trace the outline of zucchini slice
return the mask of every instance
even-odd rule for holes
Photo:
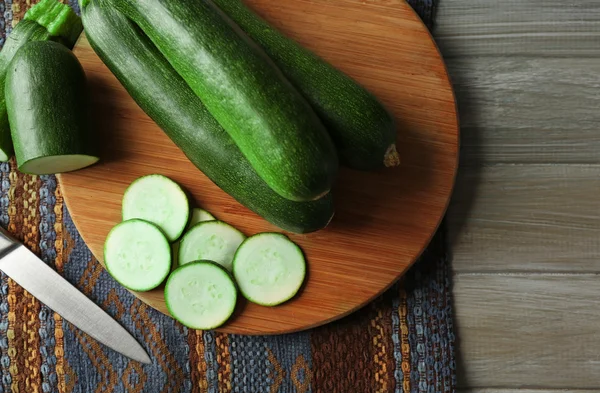
[[[189,222],[187,227],[187,231],[188,230],[198,223],[206,221],[212,221],[216,219],[212,214],[205,210],[200,208],[193,208],[191,211]],[[178,261],[180,242],[178,241],[172,244],[172,253],[174,265],[174,268],[178,266]]]
[[[238,249],[235,255],[233,263],[233,274],[243,296],[250,301],[265,306],[273,306],[281,304],[295,296],[301,287],[306,275],[306,265],[304,256],[300,248],[284,235],[277,233],[261,233],[246,239]]]
[[[126,190],[123,197],[122,215],[124,220],[139,218],[153,223],[159,227],[163,231],[170,242],[177,240],[183,232],[187,224],[189,215],[189,206],[187,196],[178,184],[165,176],[156,174],[152,174],[138,178]]]
[[[231,271],[231,266],[236,250],[246,237],[241,232],[225,222],[219,221],[206,221],[195,225],[185,234],[180,243],[178,262],[180,266],[196,260],[212,260],[225,268],[226,270]]]
[[[104,260],[107,270],[112,277],[126,288],[136,291],[147,291],[155,288],[161,284],[170,272],[171,262],[171,252],[169,243],[160,229],[153,224],[139,219],[135,219],[118,223],[109,233],[104,244]]]
[[[201,208],[194,208],[191,210],[190,219],[188,225],[188,229],[200,222],[217,220],[216,219],[216,218],[209,212]]]
[[[166,305],[171,315],[178,321],[189,328],[206,330],[218,327],[227,321],[234,312],[237,299],[237,290],[234,282],[228,273],[220,266],[210,261],[194,261],[178,268],[170,275],[166,283],[164,293]]]

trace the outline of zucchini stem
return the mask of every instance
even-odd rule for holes
[[[384,163],[385,167],[392,167],[399,166],[401,162],[400,157],[397,151],[396,146],[397,145],[393,144],[389,146],[384,155]]]
[[[69,6],[61,3],[57,0],[43,0],[27,11],[24,17],[25,20],[33,21],[44,27],[51,36],[59,37],[65,40],[65,42],[71,50],[83,29],[81,20]]]

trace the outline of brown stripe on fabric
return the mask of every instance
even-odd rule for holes
[[[397,292],[395,289],[388,291],[377,301],[371,305],[372,313],[373,317],[371,321],[371,326],[373,338],[373,345],[375,369],[375,382],[378,385],[376,391],[384,393],[394,390],[396,385],[394,375],[395,360],[393,356],[392,325],[393,299]]]
[[[64,370],[65,370],[64,380],[66,381],[65,390],[66,393],[71,393],[74,391],[75,387],[78,383],[78,379],[77,375],[70,365],[69,365],[68,361],[65,361],[65,366]]]
[[[160,393],[180,392],[182,388],[184,380],[184,376],[183,371],[167,346],[160,333],[146,311],[148,306],[136,298],[129,309],[137,330],[142,333],[145,343],[149,346],[153,356],[158,362],[166,376],[167,382]]]
[[[83,273],[77,286],[82,292],[88,296],[90,296],[103,270],[103,269],[93,256],[87,261],[86,267]]]
[[[26,312],[24,316],[26,323],[26,327],[25,331],[26,337],[24,350],[26,355],[25,362],[25,370],[27,374],[25,381],[26,392],[36,393],[41,392],[42,376],[40,371],[41,367],[40,340],[39,331],[41,324],[39,318],[39,314],[41,309],[41,305],[39,301],[26,291],[24,291],[23,296],[26,303]],[[36,176],[24,175],[23,210],[24,221],[23,222],[23,234],[25,246],[37,255],[40,253],[39,244],[40,237],[39,230],[40,221],[39,210],[39,190],[42,184],[40,179]]]
[[[290,377],[296,389],[296,393],[307,393],[312,385],[312,374],[309,365],[303,355],[299,354],[297,357],[295,362],[291,368]],[[304,377],[300,381],[300,374],[302,373]]]
[[[12,377],[11,391],[25,391],[25,380],[26,372],[23,353],[26,342],[25,333],[26,321],[24,318],[26,306],[26,300],[24,296],[24,290],[12,280],[10,278],[8,284],[8,297],[9,309],[8,318],[9,324],[7,332],[7,336],[9,343],[8,353],[11,360],[11,364],[9,371]],[[15,162],[13,157],[10,162],[11,169],[9,174],[10,186],[8,194],[10,203],[8,208],[9,222],[8,230],[19,240],[23,241],[23,176],[18,174]]]
[[[286,376],[285,374],[285,370],[283,370],[280,363],[275,356],[270,348],[267,348],[268,359],[272,366],[269,376],[272,382],[270,388],[269,393],[275,393],[279,392],[279,390]]]
[[[148,378],[142,367],[141,363],[134,361],[128,363],[128,365],[123,373],[121,380],[126,388],[126,393],[143,393],[143,389]],[[137,375],[137,382],[134,384],[131,383],[132,375]]]
[[[9,372],[11,376],[11,391],[19,391],[19,372],[20,366],[17,362],[19,358],[17,355],[17,348],[20,348],[20,343],[15,333],[15,329],[22,324],[20,320],[18,322],[16,317],[22,315],[16,312],[17,296],[20,289],[13,280],[9,278],[8,283],[7,303],[9,308],[7,317],[8,321],[7,335],[8,343],[8,348],[7,352],[10,360]],[[13,158],[10,162],[9,185],[8,195],[9,199],[8,214],[9,218],[8,231],[18,239],[21,227],[21,220],[16,216],[17,209],[15,196],[17,192],[17,187],[19,180]]]
[[[13,28],[17,25],[19,21],[23,19],[24,15],[28,8],[30,8],[26,2],[14,1],[11,7],[11,10],[13,14],[11,25]],[[33,6],[33,3],[30,5]]]
[[[56,218],[54,228],[56,234],[55,247],[56,252],[55,265],[57,272],[62,275],[63,270],[66,263],[66,259],[69,254],[70,250],[64,251],[64,242],[63,235],[67,232],[64,226],[63,215],[63,210],[64,204],[62,194],[58,184],[55,191],[56,204],[55,202],[54,211]],[[54,333],[56,342],[55,350],[56,362],[56,370],[58,381],[58,387],[59,393],[70,393],[67,389],[67,384],[65,379],[66,371],[65,365],[64,340],[63,322],[62,317],[58,314],[54,313],[55,329]]]
[[[228,335],[223,333],[216,333],[215,336],[216,350],[218,369],[217,378],[218,376],[218,389],[220,393],[231,393],[231,361],[229,349],[229,342]]]
[[[105,311],[109,309],[113,306],[115,307],[114,319],[119,320],[122,316],[125,311],[125,307],[121,302],[115,288],[111,288],[109,292],[105,301],[103,302],[102,307]]]
[[[370,314],[371,310],[367,307],[337,322],[314,329],[311,335],[311,347],[313,356],[312,369],[313,392],[320,393],[372,392],[377,388],[374,377],[375,364],[373,360],[374,356],[372,342],[373,338],[370,333],[369,326],[371,322]]]
[[[207,366],[205,360],[205,347],[203,339],[203,332],[190,329],[188,331],[188,343],[190,350],[190,355],[189,357],[191,373],[192,393],[207,393],[208,389],[208,382],[206,378],[206,374]]]
[[[73,331],[81,347],[88,357],[95,369],[97,374],[100,375],[100,381],[97,385],[93,393],[113,393],[118,380],[117,375],[103,347],[95,340],[90,337],[85,333],[75,327]]]
[[[403,375],[402,387],[402,391],[407,392],[411,392],[411,381],[410,376],[411,366],[409,336],[409,331],[407,319],[408,310],[407,303],[407,295],[404,287],[400,285],[399,292],[399,308],[400,332],[401,350],[402,360],[401,367]]]

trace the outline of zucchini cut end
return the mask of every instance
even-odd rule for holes
[[[95,156],[80,154],[70,154],[68,155],[57,155],[40,157],[31,159],[19,165],[19,171],[29,174],[39,175],[53,174],[74,171],[89,166],[97,162],[99,158]]]

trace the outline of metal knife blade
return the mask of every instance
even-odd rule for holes
[[[149,356],[140,344],[114,319],[24,246],[10,236],[4,229],[0,227],[0,269],[33,296],[90,336],[112,349],[134,360],[147,364],[151,363]]]

